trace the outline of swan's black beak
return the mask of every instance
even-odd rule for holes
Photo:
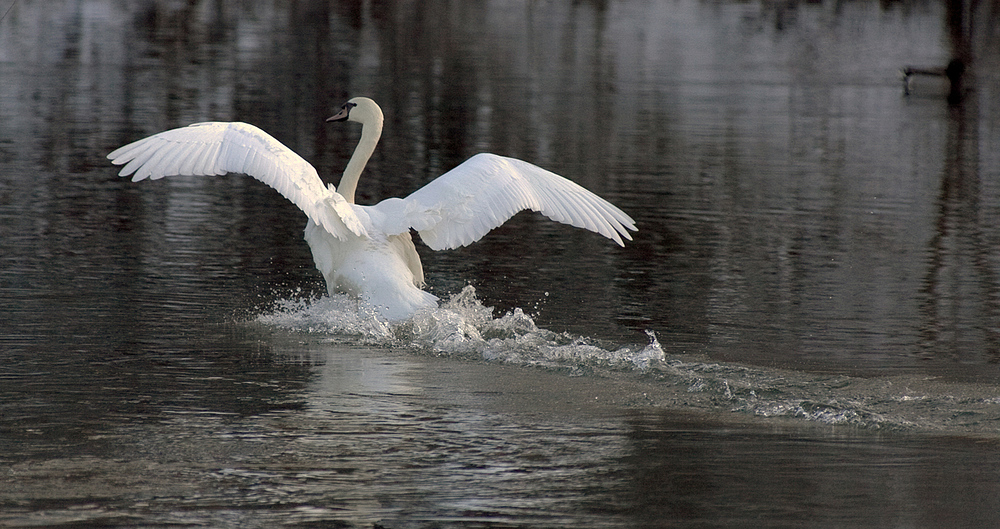
[[[348,102],[343,105],[338,113],[325,120],[328,122],[337,122],[346,121],[349,117],[350,110],[357,105],[353,103]]]

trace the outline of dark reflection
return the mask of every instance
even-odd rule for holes
[[[945,443],[932,439],[899,439],[859,436],[853,437],[823,436],[775,427],[769,431],[749,426],[722,426],[706,429],[699,418],[695,427],[683,416],[639,415],[630,419],[628,463],[631,489],[625,511],[643,514],[638,526],[649,527],[680,524],[798,526],[830,526],[853,525],[853,520],[864,520],[864,525],[879,526],[951,524],[954,519],[970,525],[991,524],[998,506],[991,472],[981,473],[983,462],[994,458],[991,449],[973,442]],[[894,449],[889,454],[884,449],[890,444]]]
[[[171,336],[163,326],[156,329],[157,337],[133,332],[131,336],[82,336],[77,333],[73,345],[66,345],[66,339],[19,337],[5,340],[3,385],[0,391],[3,412],[0,416],[0,430],[5,440],[4,459],[8,462],[50,457],[61,454],[80,452],[97,455],[115,451],[112,443],[119,428],[158,422],[178,411],[237,417],[301,407],[301,391],[310,366],[275,362],[272,353],[261,346],[260,338],[236,326],[201,326],[193,322],[182,332]],[[44,333],[58,335],[61,328]],[[20,345],[19,340],[30,341],[30,345]]]
[[[944,165],[939,198],[939,217],[929,247],[931,258],[923,293],[925,298],[922,311],[926,321],[921,333],[921,354],[954,362],[995,363],[1000,359],[1000,338],[994,325],[979,323],[995,320],[998,315],[1000,286],[995,268],[992,264],[990,227],[982,224],[985,206],[982,202],[985,191],[982,181],[980,124],[982,113],[973,75],[968,67],[973,64],[973,36],[981,13],[977,11],[975,2],[954,1],[947,3],[947,28],[955,58],[948,66],[953,71],[955,62],[963,64],[961,79],[952,79],[947,99],[951,106],[948,118],[948,134],[943,153]]]

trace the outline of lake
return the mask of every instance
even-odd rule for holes
[[[7,1],[0,10],[0,527],[640,527],[943,527],[996,525],[1000,517],[1000,106],[1000,36],[991,6],[956,1],[758,2],[675,0],[409,2]],[[349,98],[362,95],[376,99],[385,113],[385,132],[357,188],[359,204],[408,194],[480,151],[521,158],[572,179],[635,217],[639,231],[623,248],[597,235],[523,212],[470,247],[434,253],[415,237],[429,288],[442,305],[392,325],[345,296],[329,296],[302,235],[306,216],[276,192],[244,174],[129,182],[105,157],[111,150],[157,132],[202,121],[248,121],[311,161],[325,181],[336,184],[360,136],[356,124],[323,122]],[[903,68],[939,71],[956,58],[966,66],[958,85],[939,75],[914,75],[904,90]]]

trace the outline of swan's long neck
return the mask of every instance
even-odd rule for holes
[[[355,203],[355,192],[360,176],[372,154],[379,140],[382,130],[382,118],[369,122],[363,123],[361,138],[353,154],[346,167],[337,190],[349,203]]]

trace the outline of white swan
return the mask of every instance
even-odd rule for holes
[[[339,187],[325,186],[312,165],[259,128],[241,122],[207,122],[162,132],[113,150],[107,157],[116,165],[125,164],[119,176],[134,174],[132,181],[176,175],[220,175],[230,172],[248,174],[272,187],[303,210],[309,219],[304,232],[318,270],[324,275],[329,293],[344,292],[365,300],[390,321],[406,319],[420,309],[437,307],[437,297],[421,289],[424,281],[421,263],[409,233],[412,227],[432,250],[458,248],[476,241],[520,211],[531,209],[559,222],[594,231],[624,246],[622,238],[632,240],[628,230],[636,230],[633,219],[610,203],[569,180],[524,161],[486,153],[476,155],[405,198],[390,198],[370,207],[354,204],[356,184],[381,135],[384,114],[373,100],[359,96],[350,100],[329,121],[352,121],[362,123],[361,139],[343,174]]]

